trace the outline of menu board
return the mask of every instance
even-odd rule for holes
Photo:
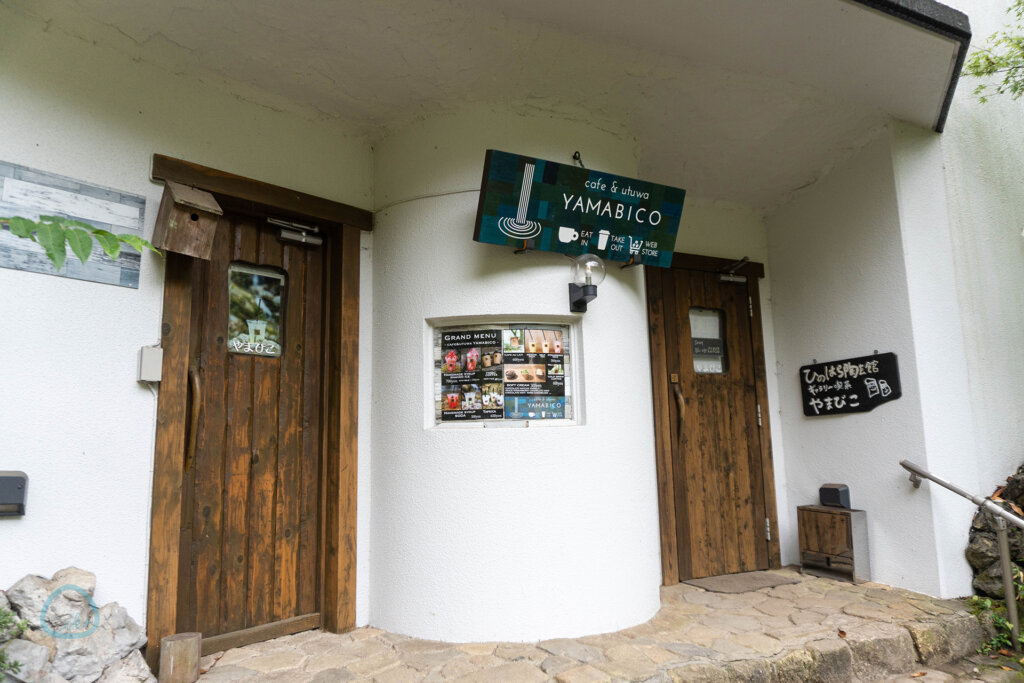
[[[800,368],[800,381],[804,415],[809,416],[818,416],[871,411],[879,405],[900,398],[902,394],[896,353],[884,353],[875,355],[807,365]]]
[[[564,419],[571,416],[568,404],[566,386],[567,342],[565,329],[550,326],[510,327],[487,329],[445,329],[440,331],[440,418],[441,422],[477,420],[533,420]]]

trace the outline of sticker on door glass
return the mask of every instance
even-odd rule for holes
[[[721,374],[726,372],[725,341],[723,337],[723,311],[716,309],[700,308],[694,307],[689,309],[689,318],[691,330],[694,371],[699,374]]]
[[[234,353],[275,357],[281,355],[282,343],[281,309],[286,276],[279,271],[240,264],[232,264],[229,268],[229,293],[228,350]]]

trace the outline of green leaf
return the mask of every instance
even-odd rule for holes
[[[37,227],[37,240],[44,248],[48,257],[57,271],[60,271],[64,265],[66,258],[66,252],[65,231],[58,225],[51,223],[40,223]]]
[[[119,234],[117,237],[123,242],[129,245],[141,253],[144,249],[148,249],[158,254],[160,253],[151,243],[144,239],[132,234]]]
[[[112,260],[116,260],[119,256],[121,247],[119,239],[111,233],[105,230],[97,229],[92,233],[104,251]]]
[[[36,230],[37,225],[34,221],[16,216],[9,219],[9,223],[10,231],[16,236],[29,239],[36,241],[32,233]]]
[[[77,227],[85,229],[92,232],[98,229],[96,227],[86,222],[73,219],[61,219],[60,223],[66,227]]]
[[[93,243],[91,235],[85,230],[77,228],[70,228],[65,232],[67,241],[74,253],[80,260],[84,264],[91,254]]]

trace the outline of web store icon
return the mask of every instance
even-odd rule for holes
[[[631,236],[629,238],[630,243],[629,252],[632,255],[638,255],[643,245],[643,240],[641,239],[634,240]]]
[[[87,590],[72,584],[65,584],[52,592],[44,603],[40,616],[40,627],[47,634],[57,639],[77,639],[87,637],[96,631],[100,623],[100,611]]]

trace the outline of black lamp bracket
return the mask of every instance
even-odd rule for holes
[[[574,283],[569,283],[570,312],[582,313],[587,311],[587,304],[597,297],[597,285],[585,285],[581,286]]]

